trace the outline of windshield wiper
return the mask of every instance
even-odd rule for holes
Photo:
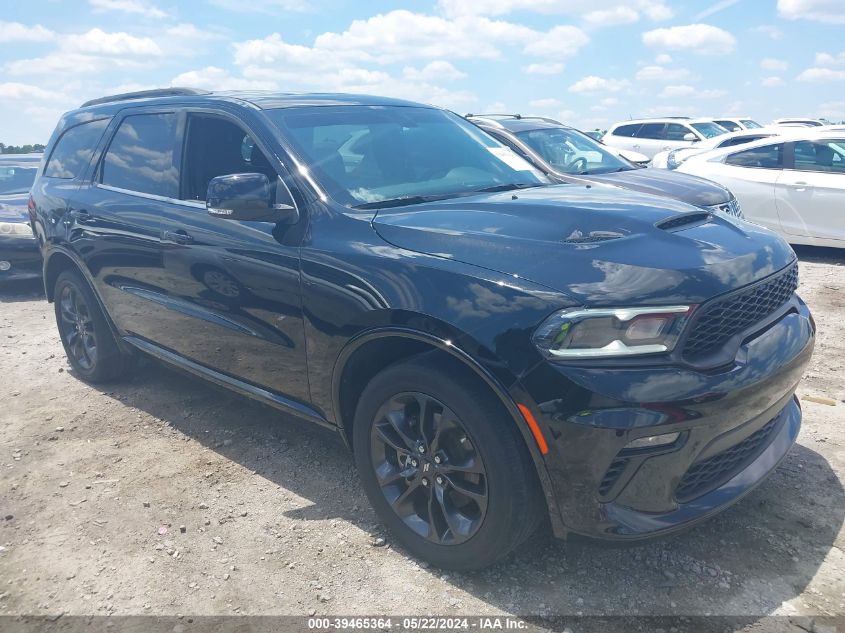
[[[545,183],[508,183],[506,184],[500,184],[475,190],[475,192],[482,193],[506,191],[520,189],[542,186]]]
[[[456,194],[443,194],[439,195],[422,195],[408,196],[363,203],[353,206],[354,209],[376,209],[394,207],[417,204],[445,199],[453,196]]]

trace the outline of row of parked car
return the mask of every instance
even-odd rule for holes
[[[793,394],[813,351],[816,324],[797,292],[798,266],[794,252],[779,235],[742,219],[734,197],[720,185],[674,170],[640,169],[612,149],[552,120],[512,116],[460,116],[440,108],[386,98],[340,94],[214,93],[183,88],[105,96],[62,116],[26,195],[26,220],[43,259],[43,283],[73,374],[95,384],[130,374],[135,356],[144,354],[334,432],[351,448],[363,487],[377,513],[406,550],[443,568],[483,568],[507,555],[545,523],[558,535],[628,541],[671,533],[706,519],[746,495],[773,471],[797,438],[802,412]]]

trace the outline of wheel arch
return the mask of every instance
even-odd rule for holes
[[[519,432],[529,453],[540,482],[554,532],[562,537],[565,532],[544,458],[541,454],[528,423],[520,411],[519,406],[499,379],[468,353],[449,340],[426,332],[403,327],[391,326],[366,331],[351,339],[342,350],[336,362],[332,376],[332,398],[333,416],[343,440],[351,450],[352,419],[363,387],[380,371],[390,364],[432,351],[447,355],[456,360],[476,377],[482,380],[505,408]],[[364,362],[375,367],[364,370],[361,366]]]

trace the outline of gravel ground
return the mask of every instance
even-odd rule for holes
[[[845,616],[845,493],[842,485],[845,467],[845,250],[801,249],[801,294],[812,308],[820,330],[815,356],[798,390],[804,409],[804,423],[797,445],[774,475],[750,496],[714,520],[680,536],[636,547],[615,548],[563,543],[541,535],[502,565],[477,573],[444,573],[416,561],[390,542],[361,492],[350,456],[336,439],[279,413],[149,361],[129,381],[101,389],[84,384],[70,372],[59,342],[52,312],[35,285],[7,287],[0,292],[0,419],[0,615],[288,614],[691,615],[793,616],[777,620],[788,630],[815,630],[798,616]]]

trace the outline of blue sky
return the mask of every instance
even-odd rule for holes
[[[459,112],[504,111],[549,115],[584,128],[604,127],[628,116],[745,114],[765,123],[781,115],[845,117],[845,0],[412,0],[408,2],[311,0],[4,0],[0,16],[0,141],[10,144],[46,141],[60,114],[89,98],[122,91],[174,85],[216,88],[363,92],[401,97],[446,106]]]

